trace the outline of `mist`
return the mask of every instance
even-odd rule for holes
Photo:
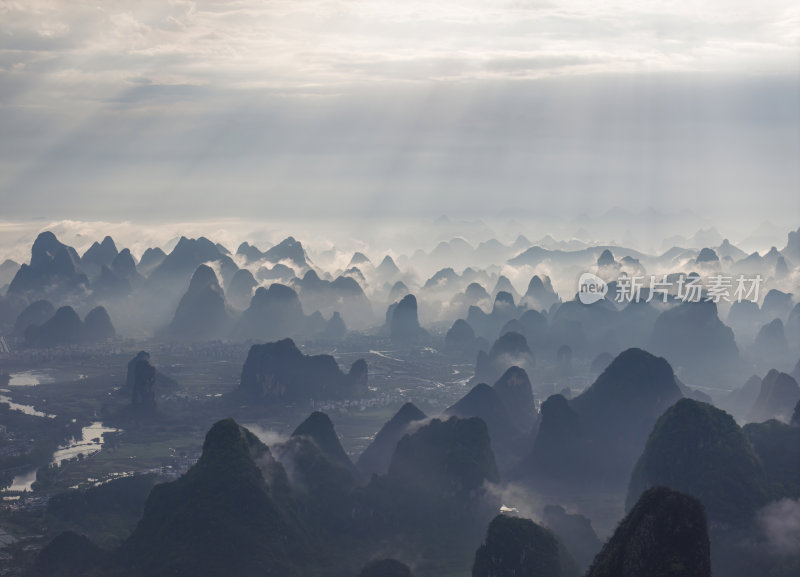
[[[633,0],[478,1],[204,0],[105,2],[31,0],[0,3],[0,537],[0,574],[36,577],[169,575],[399,577],[534,575],[541,577],[753,577],[797,577],[800,560],[800,77],[798,63],[800,8],[787,0],[706,0],[646,4]]]

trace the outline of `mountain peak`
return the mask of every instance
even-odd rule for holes
[[[552,532],[528,519],[500,514],[496,516],[489,525],[485,541],[476,552],[472,573],[472,577],[521,576],[554,577],[575,577],[579,574],[578,567]]]
[[[691,577],[711,577],[711,561],[707,522],[702,504],[696,498],[662,487],[655,487],[644,493],[630,512],[620,523],[613,535],[595,559],[586,577],[633,577],[650,576]]]
[[[333,462],[349,470],[354,470],[353,464],[341,445],[333,424],[327,414],[319,411],[314,411],[295,429],[291,436],[294,437],[306,437],[313,441],[322,453]]]

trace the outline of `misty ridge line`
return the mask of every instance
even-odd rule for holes
[[[378,215],[377,219],[360,217],[349,219],[336,216],[300,218],[295,215],[276,222],[260,219],[226,218],[213,220],[150,222],[146,219],[137,221],[119,221],[53,220],[44,225],[38,220],[0,220],[0,244],[4,257],[21,262],[28,256],[30,246],[38,233],[49,230],[82,253],[94,242],[110,233],[138,259],[148,247],[160,247],[168,252],[181,236],[194,237],[205,236],[232,249],[246,241],[266,249],[289,235],[301,239],[312,257],[335,246],[341,251],[382,252],[396,257],[420,249],[429,251],[438,243],[460,236],[474,247],[494,237],[504,244],[511,244],[521,235],[542,246],[554,243],[567,250],[593,245],[624,245],[655,256],[674,246],[700,249],[726,238],[747,251],[764,252],[784,241],[787,233],[795,227],[791,214],[771,215],[756,227],[751,217],[719,217],[720,233],[715,225],[687,208],[672,212],[649,208],[638,212],[612,207],[594,215],[578,210],[570,217],[559,211],[541,221],[531,218],[523,207],[511,210],[504,210],[505,216],[487,218],[430,216],[388,218]],[[357,229],[358,235],[342,232]]]
[[[365,241],[356,241],[361,250],[347,252],[328,240],[326,250],[311,250],[290,236],[264,251],[244,240],[235,250],[201,236],[197,239],[175,238],[166,243],[170,253],[148,246],[137,260],[128,248],[119,252],[112,237],[106,237],[101,246],[97,241],[80,256],[70,245],[62,245],[53,232],[41,233],[33,245],[34,254],[30,262],[22,265],[8,259],[3,266],[12,290],[21,271],[31,275],[38,241],[46,236],[52,248],[39,248],[44,268],[59,248],[66,246],[74,271],[90,273],[86,281],[74,278],[89,290],[93,283],[128,283],[132,295],[140,292],[140,286],[170,286],[158,310],[168,313],[198,265],[207,267],[211,276],[225,302],[242,311],[250,305],[251,297],[277,283],[293,287],[306,314],[324,314],[326,318],[339,311],[350,328],[363,329],[380,326],[381,314],[369,305],[388,306],[409,292],[418,293],[423,322],[431,326],[460,317],[468,304],[487,314],[497,305],[496,298],[501,291],[510,293],[512,308],[517,302],[543,311],[560,302],[569,302],[578,291],[577,278],[590,270],[619,285],[628,277],[639,280],[692,272],[720,279],[722,272],[733,274],[749,273],[767,279],[761,297],[773,289],[790,295],[797,283],[796,255],[797,233],[790,232],[780,253],[774,245],[767,254],[745,253],[711,228],[700,230],[690,239],[675,237],[663,241],[702,245],[702,250],[681,248],[678,244],[655,256],[619,245],[598,245],[580,240],[559,241],[548,235],[535,244],[520,233],[509,245],[491,237],[473,246],[462,236],[449,237],[452,230],[472,226],[474,234],[490,235],[491,231],[483,222],[453,222],[443,216],[433,224],[439,235],[452,239],[439,242],[430,253],[418,248],[411,254],[385,253],[382,258]],[[91,298],[102,303],[113,296],[97,293]],[[542,301],[535,293],[543,290],[553,294]],[[101,269],[107,265],[123,267],[116,271]],[[116,261],[124,255],[127,260],[117,266]],[[66,228],[81,223],[62,223]],[[103,290],[119,291],[110,285]],[[374,263],[364,251],[373,254]],[[131,280],[116,279],[120,275]]]
[[[670,325],[705,316],[730,359],[739,359],[742,350],[750,363],[774,340],[776,358],[787,356],[796,321],[793,309],[800,279],[800,231],[790,231],[782,248],[748,254],[710,228],[698,231],[691,241],[704,245],[700,250],[674,246],[655,256],[620,245],[597,245],[577,240],[559,241],[549,235],[536,244],[520,234],[508,245],[492,237],[474,246],[461,236],[450,237],[452,228],[477,227],[475,234],[491,234],[483,222],[454,222],[442,217],[431,226],[451,240],[439,242],[429,253],[421,249],[395,257],[367,249],[374,261],[362,251],[347,252],[331,242],[327,250],[310,251],[292,235],[263,250],[245,240],[234,250],[204,237],[179,237],[168,252],[149,246],[137,260],[127,247],[119,250],[112,236],[94,242],[82,255],[49,231],[39,234],[32,245],[30,263],[4,262],[2,280],[7,283],[6,314],[14,326],[13,336],[31,346],[57,344],[58,338],[49,336],[55,326],[70,326],[80,339],[125,336],[185,341],[243,341],[318,337],[340,339],[351,333],[411,342],[452,337],[474,353],[482,349],[485,355],[491,341],[510,332],[539,341],[547,348],[560,341],[602,352],[602,329],[620,332],[612,351],[653,339],[649,345],[682,356],[666,335]],[[584,294],[586,277],[603,292]],[[529,350],[526,344],[504,356],[509,359]],[[634,324],[635,314],[647,314],[646,322]],[[476,369],[492,370],[479,357]],[[523,359],[516,363],[529,369],[534,364]]]
[[[0,322],[11,334],[2,357],[15,363],[66,362],[103,376],[48,389],[43,383],[30,388],[51,395],[89,395],[91,415],[98,390],[106,400],[100,410],[130,449],[155,435],[164,441],[189,432],[206,434],[197,461],[170,449],[169,460],[182,466],[150,492],[143,510],[110,557],[79,561],[99,567],[133,551],[142,575],[149,564],[176,563],[175,548],[194,553],[180,558],[183,568],[203,558],[187,524],[215,536],[200,549],[224,543],[224,558],[294,563],[305,555],[270,549],[287,541],[305,551],[294,529],[311,525],[332,542],[359,536],[366,545],[410,561],[428,555],[461,568],[496,563],[497,533],[523,531],[531,544],[538,525],[518,526],[523,514],[551,527],[581,525],[584,537],[569,542],[582,570],[564,554],[557,577],[593,576],[604,558],[620,554],[614,542],[657,542],[646,557],[664,567],[658,553],[686,555],[694,576],[710,574],[709,534],[727,523],[767,540],[757,555],[792,550],[793,542],[776,535],[794,523],[775,523],[776,515],[798,515],[792,486],[782,484],[793,472],[761,461],[794,432],[800,406],[798,346],[800,342],[800,228],[764,254],[746,252],[706,230],[702,249],[673,247],[655,257],[626,247],[549,239],[538,245],[519,235],[509,245],[491,238],[475,246],[459,235],[404,257],[343,250],[332,243],[329,252],[312,252],[291,235],[276,244],[227,246],[204,237],[180,237],[168,251],[150,247],[137,258],[108,235],[81,253],[48,230],[35,237],[29,263],[3,265],[10,280],[0,301]],[[575,283],[581,270],[607,285],[663,271],[680,279],[753,273],[765,282],[758,302],[684,302],[675,295],[653,301],[604,298],[584,304]],[[36,491],[56,488],[64,470],[50,463],[36,471]],[[328,413],[354,433],[347,441],[366,446],[355,464],[348,455]],[[125,385],[110,387],[120,361],[132,347],[143,349],[128,362]],[[651,533],[679,531],[687,541],[665,547]],[[44,549],[37,563],[68,548],[57,538]],[[400,402],[407,403],[374,435],[373,425]],[[604,549],[589,520],[591,515],[611,538]],[[636,536],[640,516],[660,520]],[[314,411],[287,436],[283,431],[309,409]],[[348,546],[342,564],[364,562]],[[556,559],[560,550],[555,537],[542,533]],[[416,572],[427,577],[437,570],[412,563]],[[158,352],[152,358],[172,375],[159,372],[145,348]],[[687,453],[695,466],[677,467]],[[279,539],[262,540],[264,527]],[[737,389],[743,374],[754,376]],[[731,481],[728,493],[715,489]]]

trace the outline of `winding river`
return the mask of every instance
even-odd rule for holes
[[[53,453],[50,463],[60,465],[62,461],[75,458],[81,454],[85,457],[97,453],[102,449],[104,442],[104,433],[118,432],[118,429],[104,426],[102,422],[96,421],[82,428],[80,438],[74,438],[66,444],[61,446]],[[52,382],[52,377],[44,371],[27,371],[10,375],[9,386],[33,386],[43,383]],[[33,406],[16,403],[7,395],[13,392],[8,389],[0,389],[0,399],[0,403],[8,403],[11,409],[30,415],[46,418],[55,418],[55,415],[36,410]],[[23,491],[30,491],[32,484],[36,481],[36,467],[15,476],[10,486],[4,489],[3,492]]]

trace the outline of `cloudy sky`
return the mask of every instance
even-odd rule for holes
[[[793,0],[599,1],[595,0],[386,2],[381,0],[70,1],[0,0],[0,220],[43,218],[168,219],[245,216],[252,218],[458,214],[463,216],[544,214],[557,216],[620,206],[745,216],[754,220],[790,221],[800,215],[800,6]]]

